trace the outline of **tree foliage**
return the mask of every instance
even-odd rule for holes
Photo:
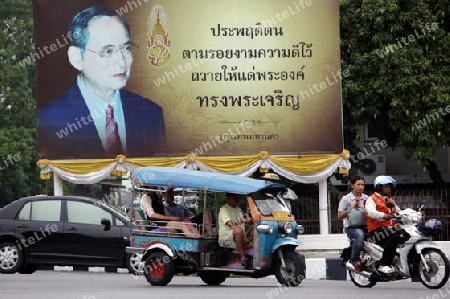
[[[353,140],[350,135],[354,133],[351,126],[368,124],[373,127],[377,136],[387,141],[389,146],[403,145],[405,149],[404,156],[407,160],[418,162],[429,170],[431,179],[438,185],[444,184],[435,160],[435,149],[450,143],[450,128],[447,124],[450,119],[450,57],[447,52],[450,47],[450,7],[447,0],[379,0],[340,0],[341,16],[341,47],[342,67],[351,73],[343,82],[344,125],[346,129],[346,146],[352,148]]]
[[[39,194],[44,184],[39,178],[39,170],[36,164],[37,159],[36,144],[35,90],[35,64],[23,67],[18,62],[33,52],[32,2],[28,0],[1,0],[0,20],[2,24],[0,34],[0,157],[0,207],[14,200],[27,195]]]

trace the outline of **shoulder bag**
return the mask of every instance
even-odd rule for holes
[[[365,228],[367,224],[366,213],[365,209],[356,209],[349,207],[347,210],[348,227],[351,228]]]

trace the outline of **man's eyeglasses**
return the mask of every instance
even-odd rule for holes
[[[113,55],[119,51],[124,57],[125,58],[130,58],[136,53],[139,48],[137,45],[132,42],[130,42],[119,47],[119,48],[112,46],[107,46],[103,48],[98,52],[92,50],[87,48],[84,49],[88,51],[97,54],[100,58],[104,58],[105,59],[113,57]]]

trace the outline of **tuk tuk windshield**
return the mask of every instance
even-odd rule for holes
[[[255,203],[262,215],[269,216],[273,214],[273,212],[285,212],[289,214],[291,213],[280,193],[276,195],[275,194],[263,192],[253,193],[253,198]]]

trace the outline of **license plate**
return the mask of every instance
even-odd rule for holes
[[[290,220],[287,212],[277,211],[273,211],[272,214],[275,220]]]

